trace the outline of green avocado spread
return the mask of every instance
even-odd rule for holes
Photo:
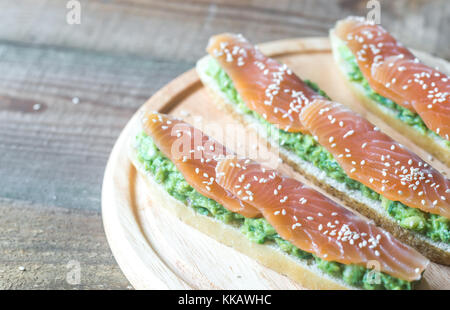
[[[410,282],[354,264],[347,265],[336,262],[324,260],[310,253],[304,251],[296,247],[291,243],[281,238],[270,224],[263,218],[246,218],[239,214],[231,212],[215,201],[202,195],[187,183],[180,171],[175,166],[156,146],[150,136],[142,132],[136,137],[135,146],[138,160],[143,166],[146,172],[150,173],[155,181],[162,186],[171,196],[190,207],[196,212],[203,215],[212,217],[224,223],[238,227],[245,236],[253,242],[271,244],[286,253],[304,262],[310,266],[315,266],[330,276],[342,280],[349,285],[360,288],[369,289],[410,290],[415,282]]]
[[[231,79],[215,60],[211,58],[205,73],[215,81],[220,90],[237,109],[243,114],[249,115],[263,125],[269,134],[274,130],[278,130],[280,145],[284,148],[294,153],[302,159],[311,163],[326,173],[326,175],[346,185],[346,187],[352,190],[358,190],[365,196],[371,199],[381,201],[390,216],[394,218],[401,227],[412,230],[418,233],[428,237],[435,241],[450,243],[450,220],[442,216],[424,212],[419,209],[411,208],[397,201],[391,201],[383,197],[371,189],[359,182],[348,177],[348,176],[329,152],[322,146],[310,135],[298,132],[294,133],[285,131],[277,128],[268,122],[256,112],[249,109],[243,101],[234,87]],[[309,81],[305,81],[310,87],[325,97],[329,98],[316,84]]]

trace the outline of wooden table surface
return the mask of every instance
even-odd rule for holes
[[[131,287],[115,262],[104,236],[100,210],[100,196],[103,172],[110,151],[120,131],[138,107],[157,90],[176,76],[194,66],[196,60],[202,56],[209,36],[224,31],[243,33],[253,42],[305,36],[325,36],[335,21],[348,15],[367,15],[366,1],[340,0],[280,1],[219,1],[81,0],[81,25],[68,25],[66,21],[66,0],[1,0],[0,8],[0,289],[125,289]],[[405,44],[449,60],[450,2],[446,0],[425,1],[381,0],[381,22]],[[79,266],[81,284],[73,284],[70,277],[74,272],[73,262]]]

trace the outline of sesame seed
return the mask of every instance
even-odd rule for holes
[[[296,223],[292,225],[292,228],[293,230],[297,227],[303,226],[299,223]]]
[[[354,132],[354,130],[349,130],[348,132],[344,134],[343,138],[345,138],[353,134]]]

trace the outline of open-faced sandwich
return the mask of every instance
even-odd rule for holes
[[[334,58],[349,84],[351,89],[355,92],[368,109],[383,119],[390,125],[450,167],[450,79],[446,74],[424,64],[379,25],[371,23],[362,18],[350,17],[337,23],[335,28],[330,32],[330,37]]]
[[[313,83],[303,81],[286,66],[264,55],[240,35],[223,34],[211,37],[207,50],[210,55],[197,62],[197,72],[214,99],[242,122],[253,127],[274,146],[278,147],[280,155],[285,161],[307,178],[330,193],[342,199],[351,207],[368,217],[403,241],[414,247],[432,260],[450,265],[450,181],[420,158],[384,134],[362,117],[340,104],[332,101]],[[277,135],[267,134],[277,130]]]
[[[192,126],[178,119],[158,113],[148,112],[143,117],[142,126],[131,144],[130,156],[134,164],[146,180],[149,193],[161,205],[174,211],[180,219],[216,239],[244,253],[265,265],[296,280],[308,288],[321,289],[411,289],[419,279],[430,261],[415,250],[395,239],[392,235],[294,179],[287,177],[247,159],[239,159],[222,145]],[[371,270],[376,265],[377,272]]]

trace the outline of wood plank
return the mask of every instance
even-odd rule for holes
[[[131,288],[113,258],[106,242],[101,222],[101,215],[97,212],[65,209],[52,206],[34,205],[24,202],[0,198],[0,289],[127,289]],[[75,265],[67,265],[72,261],[78,262],[80,267],[80,285],[74,285],[76,278],[70,277],[70,272],[75,270]],[[68,273],[71,280],[67,281]]]
[[[175,63],[156,61],[148,59],[123,57],[61,49],[33,48],[12,44],[2,44],[0,48],[0,71],[4,73],[0,79],[0,151],[2,155],[0,169],[0,197],[30,201],[45,205],[49,205],[98,210],[100,203],[100,185],[106,160],[111,148],[121,129],[134,112],[153,92],[193,64],[187,63]],[[73,98],[78,98],[79,104],[73,104]]]
[[[205,45],[210,35],[220,32],[240,32],[254,42],[262,42],[293,37],[312,36],[325,36],[336,20],[349,15],[366,15],[368,11],[366,7],[367,1],[339,1],[317,0],[294,1],[284,0],[279,1],[223,0],[213,2],[205,0],[170,0],[166,1],[148,0],[123,0],[107,1],[97,0],[81,0],[82,15],[80,25],[68,25],[65,19],[67,11],[64,4],[57,0],[19,0],[0,3],[0,17],[3,25],[0,30],[0,40],[7,40],[52,46],[74,47],[83,49],[149,56],[174,61],[194,61],[204,54]],[[450,60],[450,45],[441,37],[450,30],[449,14],[450,8],[446,0],[421,1],[399,0],[395,1],[381,1],[381,22],[407,46],[423,50]]]

